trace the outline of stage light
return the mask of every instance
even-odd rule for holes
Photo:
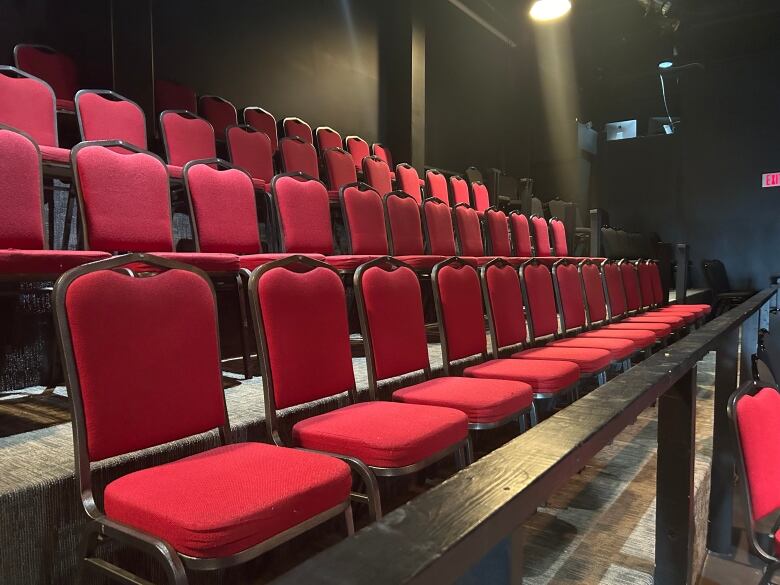
[[[659,69],[668,69],[672,67],[674,62],[670,61],[663,61],[658,64]]]
[[[532,19],[536,21],[549,21],[557,19],[567,14],[571,9],[571,0],[536,0],[533,4],[529,12]]]

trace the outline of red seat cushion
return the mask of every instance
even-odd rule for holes
[[[108,253],[96,251],[42,250],[27,250],[8,249],[0,251],[0,274],[33,274],[37,275],[60,274],[70,269],[86,263],[110,257]]]
[[[561,360],[576,363],[582,373],[589,374],[599,372],[603,370],[609,366],[612,360],[610,352],[606,350],[582,348],[552,347],[540,347],[524,350],[511,355],[513,359],[520,358],[526,360],[540,359],[543,360]]]
[[[446,256],[432,255],[408,255],[406,256],[395,256],[395,258],[409,265],[414,268],[423,269],[432,269],[434,265],[446,259]]]
[[[257,190],[264,191],[266,187],[266,182],[262,179],[254,177],[252,177],[252,179],[253,187]]]
[[[63,148],[51,146],[39,145],[43,162],[54,162],[68,164],[70,163],[70,150]]]
[[[631,356],[638,348],[636,344],[631,340],[618,338],[605,338],[583,337],[579,335],[569,338],[561,339],[548,343],[545,347],[589,348],[609,350],[612,360],[623,360]]]
[[[468,420],[463,412],[449,408],[385,402],[369,402],[356,404],[301,421],[293,426],[293,437],[297,444],[306,448],[353,456],[370,466],[396,468],[404,467],[421,461],[464,440],[468,433]]]
[[[375,255],[336,255],[332,256],[325,256],[325,262],[332,266],[338,270],[354,270],[359,266],[365,263],[380,257]]]
[[[690,308],[680,305],[682,306],[667,306],[656,309],[652,312],[665,313],[691,315],[696,319],[706,316],[708,312],[702,308]]]
[[[123,476],[107,485],[104,494],[106,516],[110,518],[154,535],[170,543],[179,553],[202,558],[227,556],[246,549],[342,503],[349,497],[351,478],[349,467],[337,458],[259,443],[240,443],[220,447],[170,463],[145,469]]]
[[[611,330],[643,330],[650,331],[656,335],[656,339],[661,339],[671,334],[672,328],[670,325],[661,323],[644,322],[636,323],[632,323],[624,321],[610,324],[603,327],[602,329]]]
[[[195,266],[207,272],[235,272],[239,270],[240,266],[239,257],[233,254],[219,253],[178,252],[154,252],[151,254],[164,258]]]
[[[240,255],[239,258],[240,267],[243,269],[252,270],[257,267],[274,261],[283,259],[291,256],[294,254],[286,253],[269,253],[267,254],[258,254]],[[325,256],[318,254],[305,254],[305,256],[319,261],[324,261]]]
[[[554,360],[540,360],[494,359],[483,363],[465,368],[463,372],[465,376],[477,378],[489,378],[520,381],[529,384],[535,393],[554,393],[568,388],[579,380],[580,370],[576,363]]]
[[[183,176],[183,167],[180,166],[167,164],[166,167],[170,177],[172,178],[181,179]]]
[[[685,319],[672,314],[663,315],[643,314],[631,316],[624,319],[620,322],[637,324],[638,323],[660,323],[670,325],[674,330],[684,326],[686,323]]]
[[[331,202],[339,202],[340,200],[340,191],[338,190],[328,190],[328,197]]]
[[[604,328],[597,329],[581,333],[577,337],[586,338],[597,338],[601,339],[610,338],[627,339],[634,342],[636,349],[641,349],[653,345],[656,340],[656,336],[652,331],[636,329],[637,330],[625,329],[620,330]]]
[[[393,398],[401,402],[454,408],[465,413],[471,423],[491,423],[505,419],[518,412],[529,408],[533,400],[533,391],[530,385],[517,381],[481,379],[462,377],[441,377],[403,388],[393,393]]]
[[[75,105],[74,100],[57,98],[56,101],[56,105],[57,109],[75,113]]]
[[[693,311],[686,311],[682,310],[668,311],[661,309],[654,309],[642,314],[645,316],[651,317],[649,316],[679,317],[683,319],[685,324],[689,324],[695,322],[698,318],[698,313]]]

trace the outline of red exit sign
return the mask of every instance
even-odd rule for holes
[[[780,187],[780,172],[773,172],[773,173],[762,174],[762,187],[765,188]]]

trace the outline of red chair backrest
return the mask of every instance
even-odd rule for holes
[[[498,348],[526,343],[527,337],[526,319],[524,312],[521,285],[517,270],[506,262],[490,263],[482,269],[482,280],[487,302],[490,308],[495,335],[495,341]]]
[[[553,276],[557,289],[560,306],[561,316],[565,330],[579,328],[586,326],[585,300],[583,296],[582,283],[577,265],[570,262],[560,261],[553,266]]]
[[[357,171],[362,170],[362,162],[365,157],[370,156],[370,149],[368,143],[358,136],[348,136],[345,140],[346,149],[352,157],[354,165]]]
[[[0,127],[0,216],[7,220],[0,222],[0,249],[44,249],[46,245],[43,227],[43,214],[41,164],[41,156],[38,148],[32,139],[16,131]]]
[[[229,101],[221,97],[213,95],[204,95],[199,97],[199,111],[200,115],[210,122],[213,128],[216,138],[220,140],[224,140],[227,127],[238,123],[237,111],[234,105]]]
[[[603,266],[603,276],[606,288],[611,315],[614,317],[619,316],[625,313],[627,309],[626,294],[620,269],[616,263],[612,262],[606,262]]]
[[[444,327],[447,349],[447,360],[452,361],[478,354],[484,354],[487,349],[481,288],[479,278],[475,268],[468,264],[455,262],[436,266],[433,272],[433,281],[438,298],[437,306],[440,319]]]
[[[337,191],[344,185],[357,182],[357,174],[351,156],[344,150],[340,148],[331,148],[323,151],[323,156],[328,177],[329,190]]]
[[[549,268],[541,263],[533,262],[522,265],[520,271],[526,294],[526,308],[530,316],[534,338],[552,335],[558,333],[558,317],[555,302],[553,283]]]
[[[212,160],[206,164],[197,162],[186,166],[184,172],[185,183],[191,204],[198,248],[200,252],[213,253],[253,254],[260,253],[262,249],[258,227],[254,187],[250,178],[243,170],[233,168],[219,169],[212,166],[218,161]]]
[[[653,281],[653,269],[651,265],[646,262],[639,262],[636,269],[638,274],[641,297],[641,303],[642,307],[647,308],[655,304],[655,295]]]
[[[225,423],[224,396],[222,386],[216,310],[213,290],[204,277],[186,270],[172,269],[151,277],[135,278],[109,270],[101,270],[78,277],[67,287],[64,300],[65,317],[68,321],[85,420],[87,450],[91,460],[100,460],[196,435],[221,426]],[[124,156],[102,149],[110,154],[130,160],[137,155]]]
[[[581,265],[581,273],[588,313],[591,323],[597,323],[603,321],[607,318],[607,313],[606,300],[604,292],[601,270],[598,265],[592,262],[586,261]]]
[[[433,197],[438,199],[450,206],[450,201],[446,177],[438,171],[430,169],[425,172],[426,188],[426,193],[428,197]]]
[[[478,181],[472,181],[471,186],[475,209],[480,212],[486,211],[490,206],[490,202],[489,193],[486,185]]]
[[[474,256],[479,257],[484,255],[484,248],[479,217],[476,211],[466,204],[459,204],[452,209],[453,223],[456,228],[456,232],[459,254],[463,256]]]
[[[278,149],[278,131],[275,117],[270,112],[258,107],[248,107],[243,110],[243,115],[245,124],[249,125],[266,134],[270,139],[272,148],[275,153]]]
[[[396,176],[398,183],[400,189],[414,198],[418,204],[422,202],[422,195],[419,176],[415,168],[405,163],[402,163],[396,166]]]
[[[279,222],[281,244],[284,252],[297,253],[317,253],[327,255],[333,254],[333,244],[328,193],[324,185],[319,181],[311,177],[301,176],[277,176],[272,183],[272,198]]]
[[[185,110],[193,112],[197,111],[197,96],[195,90],[188,86],[163,79],[157,79],[154,84],[155,111],[159,113],[166,110]]]
[[[456,176],[451,176],[449,179],[453,196],[453,206],[462,203],[469,205],[471,204],[468,186],[467,182],[462,177]]]
[[[215,137],[213,128],[208,121],[189,112],[168,110],[161,113],[160,122],[168,163],[177,166],[183,166],[189,161],[216,157]]]
[[[532,215],[531,218],[531,224],[533,231],[533,236],[535,244],[535,255],[538,257],[548,257],[552,255],[552,251],[547,223],[543,217]]]
[[[382,200],[377,191],[362,183],[345,186],[341,191],[341,201],[345,226],[347,231],[351,254],[380,255],[388,255],[388,246]]]
[[[663,305],[664,301],[664,293],[660,270],[658,262],[652,261],[650,262],[651,272],[651,280],[653,292],[653,300],[656,305]]]
[[[317,149],[322,155],[326,150],[334,148],[343,148],[343,143],[341,135],[336,131],[329,127],[319,127],[316,129],[317,145]]]
[[[568,247],[564,222],[556,218],[551,218],[549,222],[549,226],[552,237],[552,243],[554,250],[555,256],[568,256]]]
[[[133,145],[141,149],[147,150],[146,122],[143,110],[134,102],[111,91],[82,90],[77,93],[75,102],[82,138],[89,141],[100,140],[119,140]]]
[[[641,306],[641,296],[639,280],[637,270],[635,265],[628,261],[623,261],[618,264],[625,292],[627,308],[630,311],[638,310]]]
[[[424,255],[424,242],[422,234],[422,227],[419,203],[411,196],[402,192],[391,192],[385,196],[384,201],[385,215],[387,223],[387,230],[390,241],[391,253],[396,256],[411,255]]]
[[[74,60],[69,56],[48,47],[37,45],[16,45],[14,52],[16,66],[30,74],[43,80],[51,86],[57,99],[73,100],[78,87],[78,71]]]
[[[298,172],[302,172],[315,178],[319,179],[319,165],[316,151],[313,145],[298,137],[286,137],[279,140],[279,146],[283,169],[285,173]]]
[[[393,190],[390,169],[386,162],[375,156],[371,156],[363,158],[363,174],[365,182],[375,189],[381,196],[383,196]]]
[[[437,198],[426,198],[422,204],[423,216],[429,250],[429,253],[434,255],[453,256],[456,254],[456,248],[453,227],[449,205],[445,203]]]
[[[398,267],[388,270],[378,266],[371,266],[362,272],[358,280],[366,321],[366,328],[364,332],[369,337],[375,376],[377,380],[389,378],[424,369],[429,366],[423,307],[419,281],[413,270],[406,266]]]
[[[488,234],[491,245],[491,254],[497,256],[511,256],[511,241],[510,243],[508,220],[506,214],[502,211],[488,208],[484,215]]]
[[[12,67],[0,66],[0,123],[25,132],[30,135],[37,144],[44,146],[58,146],[56,119],[55,95],[52,89],[46,82],[30,76]]]
[[[303,271],[281,266],[264,271],[257,280],[257,295],[262,315],[261,322],[266,337],[267,355],[270,371],[263,374],[272,381],[275,407],[279,409],[290,407],[339,394],[353,388],[355,384],[353,373],[344,287],[337,273],[328,267],[320,266]]]
[[[518,257],[532,257],[532,246],[530,232],[530,228],[527,216],[513,210],[509,215],[510,231],[514,249],[514,255]]]
[[[386,146],[380,143],[374,143],[372,146],[373,155],[381,159],[387,164],[389,168],[393,168],[393,160],[392,155],[390,149]]]
[[[227,146],[231,162],[236,166],[245,170],[254,178],[260,178],[268,184],[274,176],[273,155],[273,150],[270,138],[264,133],[249,126],[229,126],[226,131]]]
[[[72,157],[84,222],[84,236],[87,249],[115,252],[164,252],[173,251],[173,245],[168,175],[164,163],[156,156],[146,152],[130,152],[123,154],[99,145],[86,144],[74,149]]]
[[[308,143],[313,145],[313,135],[312,130],[309,124],[299,118],[293,117],[288,117],[283,120],[282,124],[285,137],[298,137]]]

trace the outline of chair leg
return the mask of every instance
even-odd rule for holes
[[[606,372],[600,372],[596,377],[597,385],[600,386],[606,383],[607,381],[607,376]]]
[[[538,423],[538,419],[536,403],[532,402],[529,414],[530,422],[530,426],[533,427],[537,425]]]
[[[474,459],[474,453],[473,444],[470,438],[468,438],[465,445],[463,447],[464,459],[465,465],[462,467],[464,468],[473,463]]]
[[[79,563],[76,582],[81,584],[86,582],[86,575],[89,564],[89,560],[93,555],[98,543],[98,531],[91,522],[84,529],[81,536],[78,552]]]
[[[236,276],[236,283],[240,316],[240,331],[244,376],[246,380],[251,379],[251,359],[249,347],[250,343],[248,337],[248,323],[246,307],[246,296],[244,293],[243,279],[239,272]]]
[[[73,189],[73,185],[71,185],[68,191],[68,195],[64,220],[62,243],[62,249],[68,250],[71,233],[71,227],[76,199]]]
[[[346,528],[347,536],[353,536],[355,529],[354,524],[354,520],[352,507],[353,506],[349,505],[344,512]]]

